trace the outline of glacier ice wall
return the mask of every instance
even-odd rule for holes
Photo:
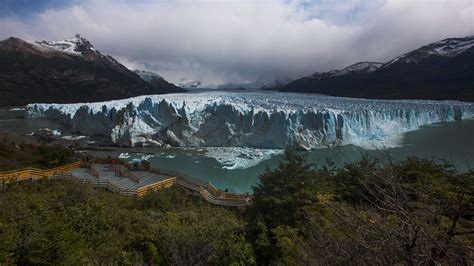
[[[356,144],[376,139],[381,139],[400,133],[415,130],[421,126],[434,123],[474,118],[474,104],[450,101],[432,101],[402,100],[398,101],[355,99],[303,94],[281,93],[251,93],[207,92],[197,93],[141,96],[123,100],[95,103],[65,104],[31,104],[27,106],[27,117],[31,119],[38,118],[55,119],[68,126],[75,132],[91,136],[107,136],[118,145],[129,146],[156,145],[154,146],[228,147],[283,148],[290,147],[307,150],[322,147],[339,145]]]

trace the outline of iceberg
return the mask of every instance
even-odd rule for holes
[[[120,159],[127,159],[131,157],[128,153],[122,153],[117,157]]]
[[[204,156],[215,159],[221,166],[222,164],[222,169],[232,170],[239,169],[246,169],[255,166],[264,161],[269,159],[275,155],[281,154],[285,151],[276,149],[256,149],[252,148],[232,147],[209,147],[204,154]]]
[[[59,104],[30,104],[26,107],[27,119],[41,118],[54,119],[67,126],[74,132],[81,135],[106,137],[119,146],[206,147],[244,147],[266,149],[276,149],[293,148],[307,150],[318,148],[352,144],[361,145],[368,142],[375,143],[380,140],[392,138],[396,135],[415,130],[422,126],[442,122],[474,118],[474,104],[465,102],[413,100],[376,100],[347,98],[308,94],[265,92],[239,93],[231,92],[207,92],[200,93],[174,94],[143,96],[127,99],[93,103]]]

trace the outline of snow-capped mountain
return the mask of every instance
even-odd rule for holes
[[[64,40],[54,41],[49,41],[45,40],[39,41],[27,41],[39,50],[45,53],[52,53],[56,52],[58,55],[65,54],[80,57],[88,61],[92,61],[105,60],[109,62],[118,67],[125,67],[111,56],[103,54],[99,51],[95,49],[93,45],[86,39],[78,34],[76,34],[73,38],[69,38]]]
[[[474,36],[468,36],[470,37],[458,38],[451,38],[442,40],[422,47],[418,49],[402,55],[390,61],[382,67],[387,67],[391,65],[396,62],[413,63],[418,63],[436,56],[443,57],[455,57],[465,52],[470,48],[474,47]]]
[[[98,52],[92,45],[89,41],[82,37],[77,33],[74,38],[67,39],[58,41],[47,41],[45,40],[41,41],[37,41],[29,42],[35,45],[39,48],[51,49],[59,52],[66,53],[77,56],[84,55],[88,52]]]
[[[374,62],[365,61],[363,62],[359,62],[349,66],[343,69],[337,70],[332,70],[328,72],[318,72],[312,75],[311,77],[318,79],[348,75],[349,74],[362,74],[360,73],[366,74],[371,73],[379,69],[383,64],[384,63]]]
[[[474,104],[449,101],[430,101],[408,100],[399,101],[355,99],[291,93],[273,93],[263,92],[233,93],[218,91],[209,91],[202,93],[141,96],[123,100],[85,104],[32,104],[27,106],[28,118],[46,118],[55,119],[70,127],[72,131],[91,136],[109,136],[111,141],[119,145],[130,146],[150,145],[155,146],[169,145],[174,146],[280,148],[292,147],[307,150],[322,147],[351,144],[362,145],[368,141],[383,141],[397,134],[417,129],[421,126],[441,122],[474,118]]]
[[[437,99],[442,100],[447,99],[467,101],[474,101],[474,36],[460,38],[450,38],[429,44],[395,58],[384,64],[367,62],[358,63],[344,69],[315,74],[311,76],[298,79],[283,87],[280,91],[297,92],[308,92],[339,96],[390,99]]]
[[[136,96],[180,91],[173,85],[168,83],[162,79],[152,84],[143,80],[112,57],[104,54],[95,49],[91,43],[79,35],[75,37],[58,41],[26,41],[12,37],[0,42],[0,91],[3,95],[0,99],[0,105],[22,105],[33,102],[70,102],[99,101],[124,98]]]

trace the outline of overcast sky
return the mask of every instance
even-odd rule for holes
[[[166,0],[162,1],[140,0],[0,0],[0,39],[14,36],[29,40],[58,40],[73,36],[77,32],[89,40],[100,51],[113,56],[130,68],[151,70],[176,83],[182,78],[198,80],[208,84],[219,84],[227,82],[250,82],[261,76],[267,79],[276,76],[301,77],[315,72],[341,68],[359,61],[376,61],[383,62],[428,43],[449,37],[459,37],[474,35],[474,0],[267,0],[263,1],[253,0]]]

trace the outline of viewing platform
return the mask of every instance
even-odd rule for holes
[[[163,175],[155,174],[150,172],[137,170],[129,170],[122,165],[94,164],[89,168],[79,168],[72,170],[69,174],[71,178],[81,182],[90,184],[96,187],[105,188],[110,191],[125,195],[135,195],[142,196],[148,192],[166,187],[169,187],[175,184],[175,177],[171,177]]]
[[[135,196],[143,196],[147,193],[176,185],[195,195],[204,199],[208,202],[216,205],[236,207],[243,207],[251,204],[252,195],[245,193],[239,193],[225,192],[216,188],[210,183],[198,179],[187,177],[169,176],[156,173],[158,171],[147,171],[135,169],[130,169],[121,164],[91,164],[88,166],[83,165],[79,162],[75,162],[67,165],[46,170],[30,168],[4,172],[0,172],[0,184],[4,187],[9,184],[27,180],[33,180],[56,178],[61,178],[68,179],[91,185],[97,188],[107,189],[108,191],[124,195]]]

